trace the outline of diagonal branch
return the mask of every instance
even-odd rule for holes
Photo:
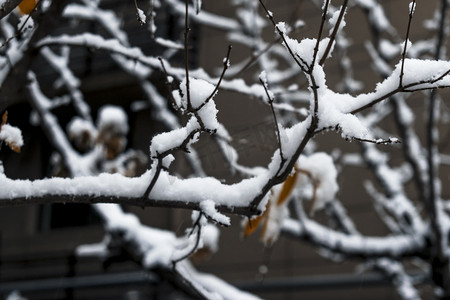
[[[4,0],[0,5],[0,19],[2,19],[6,16],[18,6],[22,0]]]
[[[319,49],[319,45],[322,37],[322,34],[328,10],[330,0],[326,0],[324,5],[323,10],[322,17],[319,29],[317,40],[314,48],[313,59],[311,64],[309,67],[309,73],[312,73],[317,57]]]
[[[288,50],[289,53],[296,63],[300,68],[302,71],[307,72],[307,64],[297,55],[296,55],[287,42],[285,35],[285,33],[278,27],[273,18],[273,14],[269,11],[265,5],[262,0],[259,0],[260,3],[267,15],[267,16],[273,25],[279,35],[283,41],[284,44]]]
[[[413,1],[411,4],[412,6],[409,13],[408,23],[407,27],[406,36],[404,43],[404,46],[402,52],[401,64],[401,68],[399,80],[399,87],[401,87],[403,86],[404,66],[406,55],[408,42],[409,38],[411,23],[414,12],[416,1],[414,0]]]
[[[344,1],[341,7],[340,13],[337,20],[332,33],[330,37],[330,40],[321,59],[319,63],[319,65],[323,66],[328,56],[334,42],[341,23],[343,18],[345,14],[348,3],[348,0],[344,0]]]

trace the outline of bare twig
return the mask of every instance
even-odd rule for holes
[[[308,68],[307,64],[296,54],[294,52],[290,47],[286,40],[285,35],[279,28],[275,22],[272,14],[267,8],[263,2],[262,0],[258,0],[265,11],[269,19],[280,36],[283,41],[286,48],[287,48],[289,53],[296,63],[301,69],[302,71],[307,72],[307,68]]]
[[[160,57],[158,57],[159,60],[161,64],[161,67],[165,76],[165,84],[167,89],[169,93],[169,98],[171,101],[173,107],[178,110],[179,108],[176,104],[176,102],[173,96],[172,92],[172,88],[171,84],[169,80],[169,76],[165,67],[163,59]]]
[[[187,96],[186,94],[188,112],[192,108],[191,104],[190,93],[189,72],[189,50],[188,45],[189,31],[190,31],[188,17],[189,19],[189,1],[185,0],[185,24],[184,43],[185,63],[186,85],[186,90]]]
[[[200,221],[203,215],[202,211],[201,213],[200,211],[199,214],[195,222],[194,223],[192,228],[189,234],[189,236],[193,234],[195,229],[195,227],[200,225]]]
[[[276,38],[268,44],[267,44],[265,48],[256,53],[252,53],[251,57],[250,57],[245,65],[238,71],[234,74],[234,76],[238,76],[240,75],[254,64],[261,56],[269,51],[272,47],[280,42],[281,38],[280,36]]]
[[[333,44],[335,39],[341,23],[344,15],[345,15],[346,9],[348,4],[348,0],[344,0],[344,2],[341,7],[340,13],[335,25],[332,33],[330,37],[330,40],[324,53],[319,63],[319,65],[323,66],[328,56]]]
[[[282,167],[286,161],[286,159],[283,154],[283,151],[281,137],[279,126],[276,114],[274,108],[273,104],[274,100],[268,89],[267,83],[260,78],[259,80],[263,86],[265,91],[268,98],[268,102],[271,108],[272,113],[273,115],[276,128],[278,141],[280,153],[281,162],[280,167]]]
[[[162,157],[158,157],[155,173],[148,187],[144,193],[143,198],[146,199],[148,198],[150,193],[155,185],[158,179],[163,166],[162,165]]]
[[[196,110],[198,111],[206,105],[206,103],[210,101],[214,96],[218,90],[226,72],[229,67],[230,57],[230,55],[232,47],[230,44],[228,47],[227,54],[224,60],[223,61],[223,70],[215,87],[213,91],[208,97]]]
[[[326,0],[323,10],[322,17],[319,29],[317,40],[314,49],[313,59],[311,64],[309,67],[309,72],[312,73],[312,71],[314,68],[315,62],[317,58],[317,53],[318,55],[320,41],[322,37],[322,34],[328,10],[330,0]]]
[[[201,236],[201,230],[202,226],[200,223],[201,218],[203,217],[203,214],[200,210],[199,215],[194,225],[190,234],[188,235],[191,235],[196,227],[197,229],[196,236],[196,240],[194,245],[190,251],[181,257],[177,258],[172,261],[173,265],[175,265],[179,262],[185,259],[186,259],[194,253],[197,249],[198,248]]]
[[[412,5],[413,7],[411,8],[409,12],[409,16],[407,28],[406,36],[402,53],[400,78],[399,79],[399,85],[400,89],[403,85],[404,67],[404,66],[406,55],[407,46],[409,38],[410,30],[411,23],[414,12],[414,8],[416,4],[416,2],[417,1],[413,0]]]

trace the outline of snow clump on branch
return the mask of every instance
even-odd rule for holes
[[[129,129],[128,126],[128,119],[126,114],[122,108],[116,106],[108,105],[103,107],[99,112],[99,115],[97,125],[99,129],[110,127],[112,127],[114,130],[123,134],[127,134]]]

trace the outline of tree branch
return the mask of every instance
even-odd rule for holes
[[[0,7],[0,19],[2,19],[6,16],[19,5],[22,0],[5,0]]]
[[[342,4],[340,13],[337,20],[332,33],[330,37],[330,40],[324,53],[319,63],[319,65],[323,66],[327,58],[335,39],[344,15],[345,15],[346,9],[348,4],[348,0],[344,0],[343,4]]]
[[[423,257],[427,255],[423,236],[417,236],[403,235],[384,237],[369,237],[345,234],[333,230],[307,219],[300,222],[292,219],[287,219],[283,224],[283,233],[294,238],[308,241],[315,245],[343,255],[349,258],[357,258],[364,259],[385,257],[394,258],[400,258],[416,256]]]
[[[129,205],[143,208],[144,207],[174,208],[201,211],[200,202],[191,202],[180,200],[156,199],[144,199],[141,195],[135,196],[131,196],[107,194],[77,194],[70,191],[54,194],[47,194],[43,193],[34,195],[5,197],[5,195],[0,195],[0,207],[8,207],[39,204],[48,204],[61,203],[65,204],[70,203],[85,203],[89,204],[110,203]],[[238,205],[230,206],[224,204],[222,205],[217,205],[216,209],[221,212],[235,215],[248,216],[250,217],[255,215],[255,211],[249,206],[242,206]],[[111,189],[113,189],[115,185],[111,185]],[[48,185],[52,185],[50,181]]]

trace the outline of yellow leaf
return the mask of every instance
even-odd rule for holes
[[[36,0],[23,0],[18,6],[19,10],[22,15],[26,15],[31,13],[33,10],[37,2]]]
[[[260,223],[265,217],[267,213],[267,209],[265,210],[263,214],[251,220],[247,220],[245,225],[244,236],[245,237],[246,237],[252,234],[258,227]]]
[[[244,238],[254,233],[262,221],[264,221],[262,226],[262,230],[261,235],[263,239],[266,234],[268,223],[267,221],[270,209],[270,202],[266,208],[263,214],[259,216],[252,220],[247,220],[245,225]],[[287,200],[295,186],[298,174],[296,168],[294,173],[286,179],[286,180],[283,184],[277,200],[272,195],[269,201],[276,201],[278,206],[282,204]]]
[[[295,185],[297,177],[297,171],[295,170],[293,174],[294,175],[289,176],[282,185],[282,188],[277,201],[277,205],[280,205],[284,203],[291,193]]]

